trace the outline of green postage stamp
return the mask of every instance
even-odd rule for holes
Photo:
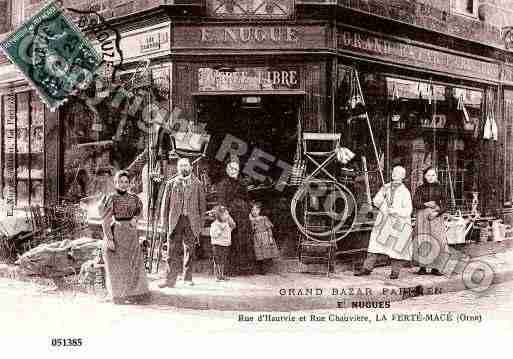
[[[102,58],[71,20],[66,16],[56,2],[52,1],[5,39],[0,45],[6,54],[19,68],[36,89],[43,101],[52,111],[65,102],[69,95],[88,87],[101,63]]]

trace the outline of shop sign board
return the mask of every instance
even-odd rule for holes
[[[338,49],[354,51],[365,54],[372,57],[400,64],[424,68],[435,71],[443,72],[458,75],[483,79],[489,81],[499,81],[499,66],[498,64],[440,51],[381,36],[370,34],[363,31],[342,29],[339,33],[338,38]]]
[[[229,26],[221,24],[197,25],[177,25],[174,26],[173,35],[173,48],[198,49],[211,48],[216,49],[297,49],[322,48],[326,47],[326,25],[296,25],[292,26],[282,25],[245,25]]]
[[[128,60],[132,58],[136,58],[142,56],[146,56],[162,52],[169,51],[170,47],[170,33],[169,26],[166,27],[154,29],[136,33],[122,34],[120,44],[121,52],[122,50],[124,60]],[[101,48],[101,44],[96,42],[95,46],[99,51]],[[114,53],[115,61],[119,61],[118,54]]]
[[[152,32],[143,35],[139,41],[139,49],[141,53],[147,53],[161,50],[163,46],[169,45],[169,35],[167,31],[155,31],[157,32]]]
[[[297,68],[292,68],[274,69],[262,67],[252,68],[239,68],[232,71],[221,71],[211,68],[198,68],[198,91],[202,92],[213,91],[260,91],[300,89],[299,76],[299,72]]]
[[[225,0],[206,0],[207,16],[215,18],[234,19],[281,19],[293,17],[294,12],[294,0],[233,0],[229,1]]]

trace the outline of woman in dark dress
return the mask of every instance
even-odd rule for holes
[[[420,264],[419,275],[427,274],[426,268],[431,268],[431,274],[436,275],[442,275],[441,271],[444,264],[439,258],[441,258],[440,254],[448,251],[445,226],[442,214],[446,211],[447,201],[444,188],[437,180],[437,173],[433,167],[428,167],[424,172],[424,183],[416,189],[413,200],[413,205],[416,210],[416,222],[413,239],[414,247],[413,255],[415,260]]]
[[[251,225],[249,219],[249,215],[251,210],[246,189],[239,181],[239,163],[232,161],[226,165],[226,175],[218,184],[216,190],[218,204],[226,207],[237,225],[232,233],[232,243],[229,256],[229,271],[230,275],[247,274],[255,273],[256,261],[251,233]]]
[[[115,304],[138,303],[147,301],[150,297],[141,248],[139,242],[137,232],[137,218],[141,215],[142,207],[142,201],[135,195],[127,191],[130,183],[127,171],[119,171],[115,177],[116,191],[103,197],[98,208],[103,219],[102,225],[105,243],[103,254],[106,272],[106,281],[108,292]]]

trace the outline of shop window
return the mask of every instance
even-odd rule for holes
[[[476,0],[452,0],[452,8],[455,13],[464,15],[468,16],[477,17],[478,15],[478,1]]]
[[[387,78],[387,90],[390,103],[389,109],[390,127],[390,154],[388,160],[391,165],[400,164],[407,168],[409,175],[408,184],[412,194],[423,181],[422,171],[431,165],[437,168],[440,183],[445,186],[448,197],[456,208],[466,211],[471,209],[472,192],[477,190],[478,180],[477,171],[479,155],[478,151],[479,125],[483,118],[484,101],[485,97],[483,91],[476,89],[468,89],[449,85],[394,78]]]
[[[366,156],[369,173],[370,188],[372,193],[377,193],[381,185],[381,181],[378,169],[378,163],[383,168],[386,149],[386,128],[388,105],[386,85],[386,78],[381,74],[373,72],[358,72],[358,83],[354,73],[354,68],[340,65],[338,71],[336,118],[335,128],[337,133],[341,133],[343,146],[348,148],[355,153],[355,160],[349,163],[346,167],[356,173],[362,171],[363,165],[360,160],[362,156]],[[365,111],[369,117],[378,153],[377,157],[374,151],[368,125],[364,115]],[[360,203],[368,201],[365,197],[365,188],[361,187],[356,192],[361,197],[356,200]]]
[[[1,164],[2,170],[2,192],[4,197],[11,195],[17,207],[22,207],[34,204],[43,204],[44,196],[44,159],[44,107],[35,92],[22,92],[3,96],[2,123],[0,134],[2,138],[2,160]]]
[[[102,195],[113,190],[113,176],[118,170],[127,168],[147,147],[147,135],[139,128],[138,123],[141,119],[146,102],[142,103],[137,111],[131,115],[125,115],[127,103],[124,99],[117,108],[113,108],[115,91],[110,96],[104,99],[93,111],[82,101],[78,99],[68,102],[61,108],[61,119],[64,163],[63,167],[64,179],[62,199],[71,202],[76,202],[86,197]],[[130,78],[130,73],[122,76],[121,82]],[[137,89],[131,89],[134,93]]]

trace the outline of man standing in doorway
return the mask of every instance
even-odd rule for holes
[[[167,276],[165,281],[158,286],[161,288],[170,287],[174,287],[176,283],[178,272],[182,269],[184,284],[193,285],[192,276],[192,268],[195,245],[198,243],[200,233],[204,223],[204,217],[206,209],[205,194],[202,184],[192,173],[192,168],[188,159],[183,158],[178,161],[177,165],[178,175],[167,182],[162,199],[161,214],[161,219],[163,227],[167,232],[168,260]],[[181,256],[181,246],[183,246],[183,256]]]

